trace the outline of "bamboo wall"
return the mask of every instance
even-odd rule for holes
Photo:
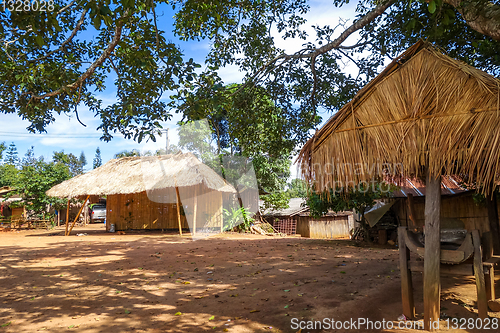
[[[468,230],[478,229],[481,234],[490,230],[486,205],[474,202],[472,193],[465,193],[460,195],[448,196],[442,196],[441,201],[441,229],[458,228],[464,228]],[[400,224],[404,226],[411,226],[411,221],[409,221],[408,206],[408,199],[400,199],[393,207],[398,217]],[[417,226],[420,230],[425,224],[425,218],[424,214],[425,208],[425,197],[414,197],[414,203]]]
[[[308,216],[300,216],[296,217],[297,221],[297,234],[299,234],[303,237],[322,239],[335,239],[349,237],[349,232],[354,226],[354,221],[352,215],[341,215],[339,216],[327,216],[315,219]]]
[[[132,194],[109,195],[107,198],[107,208],[106,227],[108,231],[110,224],[115,224],[115,230],[146,229],[178,229],[177,199],[174,187],[153,192],[144,192]],[[179,187],[179,192],[181,200],[181,225],[183,229],[188,229],[190,224],[192,227],[194,220],[194,206],[196,202],[196,226],[197,230],[208,227],[215,228],[220,228],[222,223],[222,213],[223,205],[222,200],[229,196],[217,191],[212,191],[201,185],[189,187]]]

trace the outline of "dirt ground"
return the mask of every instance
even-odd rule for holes
[[[226,234],[195,241],[188,236],[163,233],[133,232],[122,235],[105,233],[102,224],[73,230],[88,235],[64,237],[62,229],[0,232],[0,332],[201,332],[323,332],[318,329],[299,329],[293,322],[321,321],[330,318],[340,321],[362,318],[372,321],[393,321],[395,328],[402,312],[397,248],[361,246],[348,240],[329,241],[292,237],[285,238],[235,234]],[[477,318],[474,279],[443,278],[442,312],[453,318]],[[416,307],[420,317],[423,310],[421,276],[414,274]],[[334,330],[352,332],[361,331],[412,332],[417,330],[378,330],[371,327]],[[489,312],[491,317],[499,317],[498,313]]]

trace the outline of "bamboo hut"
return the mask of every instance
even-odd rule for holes
[[[222,214],[223,202],[231,201],[236,191],[212,169],[202,163],[192,153],[143,157],[126,157],[112,160],[100,167],[59,184],[47,191],[47,195],[71,199],[75,198],[89,200],[94,200],[107,195],[106,214],[106,230],[113,224],[116,230],[143,229],[171,229],[178,228],[182,235],[182,229],[190,228],[193,235],[200,228],[223,228]]]
[[[440,298],[440,261],[444,252],[440,250],[440,214],[441,208],[440,175],[459,175],[474,181],[477,187],[490,197],[500,178],[500,80],[475,68],[449,57],[430,44],[419,41],[394,60],[375,78],[357,93],[355,97],[338,111],[305,145],[300,152],[299,161],[303,176],[315,185],[317,192],[339,186],[354,187],[361,182],[369,182],[374,179],[382,179],[387,176],[418,177],[426,180],[425,210],[424,299],[424,313],[426,329],[432,329],[429,324],[439,320]],[[414,311],[412,299],[403,300],[404,313],[412,317]],[[402,291],[411,284],[411,276],[402,271]],[[484,280],[477,278],[478,290],[484,286]],[[487,310],[483,308],[479,310],[479,316],[485,316]],[[477,265],[474,272],[482,270],[482,265]],[[474,245],[479,247],[476,235]],[[402,258],[402,266],[407,264]]]

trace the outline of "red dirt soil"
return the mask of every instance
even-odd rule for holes
[[[32,230],[0,232],[0,332],[180,332],[323,332],[319,329],[300,329],[292,326],[292,320],[322,320],[327,317],[342,321],[363,318],[373,321],[392,321],[396,328],[402,311],[397,247],[370,247],[345,240],[332,241],[290,237],[286,238],[239,234],[224,234],[196,241],[170,233],[132,232],[122,235],[106,233],[102,225],[92,225],[74,230],[72,236],[64,238],[62,228],[49,231]],[[474,279],[442,278],[442,311],[453,318],[477,318]],[[423,311],[421,275],[414,274],[416,307],[420,318]],[[360,331],[399,332],[395,330],[364,329]],[[78,238],[75,233],[89,233]],[[490,316],[499,317],[498,313],[490,312]],[[359,329],[337,331],[355,332]],[[405,333],[413,330],[398,330]]]

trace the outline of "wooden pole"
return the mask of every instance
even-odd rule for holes
[[[472,235],[474,250],[474,259],[473,264],[476,283],[477,295],[478,317],[482,319],[488,318],[488,312],[487,297],[482,258],[481,243],[481,239],[478,230],[473,230]]]
[[[66,236],[68,232],[69,220],[70,201],[70,199],[68,199],[67,204],[66,220],[65,223],[66,228],[65,231],[65,236]]]
[[[57,210],[57,225],[59,228],[60,224],[60,217],[61,211],[59,210]]]
[[[177,186],[175,187],[176,193],[177,205],[177,216],[178,220],[179,232],[180,236],[182,236],[182,227],[181,222],[180,207],[181,203],[180,199],[179,190]]]
[[[194,205],[193,222],[193,230],[192,235],[196,235],[196,227],[197,209],[197,190],[196,192],[197,187],[196,186],[198,185],[195,185],[194,190]]]
[[[410,251],[406,245],[406,235],[407,227],[402,226],[398,228],[398,241],[400,260],[401,284],[401,289],[403,310],[403,314],[409,319],[413,319],[415,316],[415,310],[413,294],[412,276],[411,271],[409,265],[410,255]]]
[[[69,231],[66,236],[69,236],[81,213],[85,206],[85,205],[89,199],[90,195],[88,195],[80,209],[73,222],[69,230]]]
[[[433,331],[439,328],[440,312],[440,233],[441,183],[441,177],[427,172],[426,173],[425,219],[425,226],[424,230],[425,234],[424,269],[424,326],[426,330]]]

